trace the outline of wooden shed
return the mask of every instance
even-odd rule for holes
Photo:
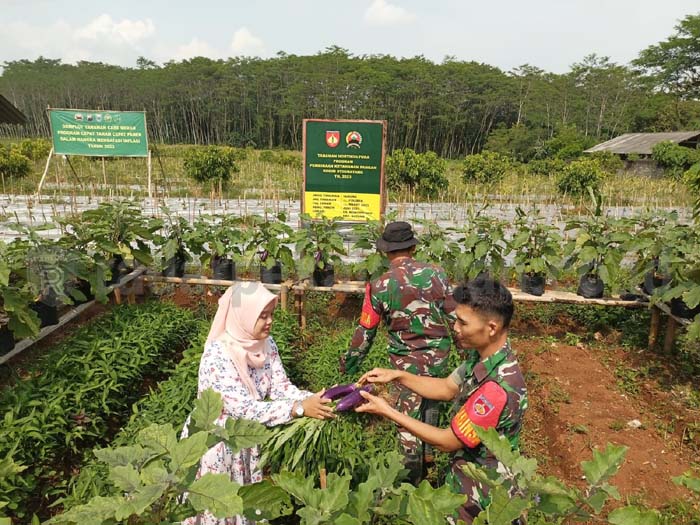
[[[619,155],[625,163],[625,172],[655,177],[663,176],[664,172],[651,157],[654,146],[663,142],[672,142],[681,146],[694,149],[700,147],[700,131],[685,131],[681,132],[635,133],[627,133],[587,149],[584,153],[608,152]]]
[[[26,124],[27,120],[25,115],[8,100],[4,96],[0,95],[0,124]]]

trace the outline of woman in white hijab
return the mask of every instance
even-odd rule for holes
[[[284,370],[275,342],[269,335],[277,298],[260,283],[250,282],[233,285],[222,296],[206,342],[199,369],[198,393],[210,388],[222,395],[224,403],[223,413],[216,423],[224,426],[227,418],[254,420],[269,426],[285,423],[295,417],[312,417],[322,419],[335,417],[327,399],[321,400],[322,391],[316,394],[297,389],[289,380]],[[257,467],[259,456],[259,447],[248,448],[234,454],[226,444],[221,442],[209,450],[201,460],[198,477],[208,472],[229,474],[233,482],[243,485],[262,481],[262,475]],[[252,523],[241,516],[219,519],[207,513],[183,521],[187,525],[245,525]],[[186,425],[182,435],[188,435]]]

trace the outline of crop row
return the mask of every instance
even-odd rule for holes
[[[26,376],[0,393],[0,407],[5,414],[0,434],[0,457],[10,457],[27,468],[19,478],[5,482],[2,499],[8,502],[8,511],[18,518],[26,517],[28,509],[42,509],[61,489],[81,460],[85,450],[108,441],[128,416],[129,409],[142,393],[144,379],[157,375],[162,368],[189,340],[198,326],[194,314],[170,304],[153,302],[140,306],[127,306],[119,308],[100,320],[80,329],[32,366]]]

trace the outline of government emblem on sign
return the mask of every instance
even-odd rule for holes
[[[362,142],[362,137],[360,133],[356,131],[351,131],[346,135],[345,140],[348,148],[355,148],[359,149]]]
[[[330,148],[334,148],[338,146],[340,139],[340,132],[338,131],[326,131],[326,143]]]

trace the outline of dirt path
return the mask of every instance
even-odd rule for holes
[[[542,339],[523,339],[516,342],[520,358],[527,375],[531,404],[525,425],[526,452],[539,460],[542,472],[557,476],[570,483],[583,485],[580,461],[592,459],[592,448],[603,449],[608,442],[629,447],[624,464],[612,483],[618,487],[623,497],[639,497],[649,505],[658,507],[674,499],[684,497],[687,493],[672,482],[671,478],[689,469],[698,454],[683,444],[684,432],[683,425],[668,425],[673,421],[689,421],[698,416],[648,381],[639,385],[640,394],[630,395],[619,388],[615,368],[630,365],[630,356],[620,348],[589,349],[583,345],[571,346]],[[635,420],[641,421],[642,427],[632,429],[627,423]]]

